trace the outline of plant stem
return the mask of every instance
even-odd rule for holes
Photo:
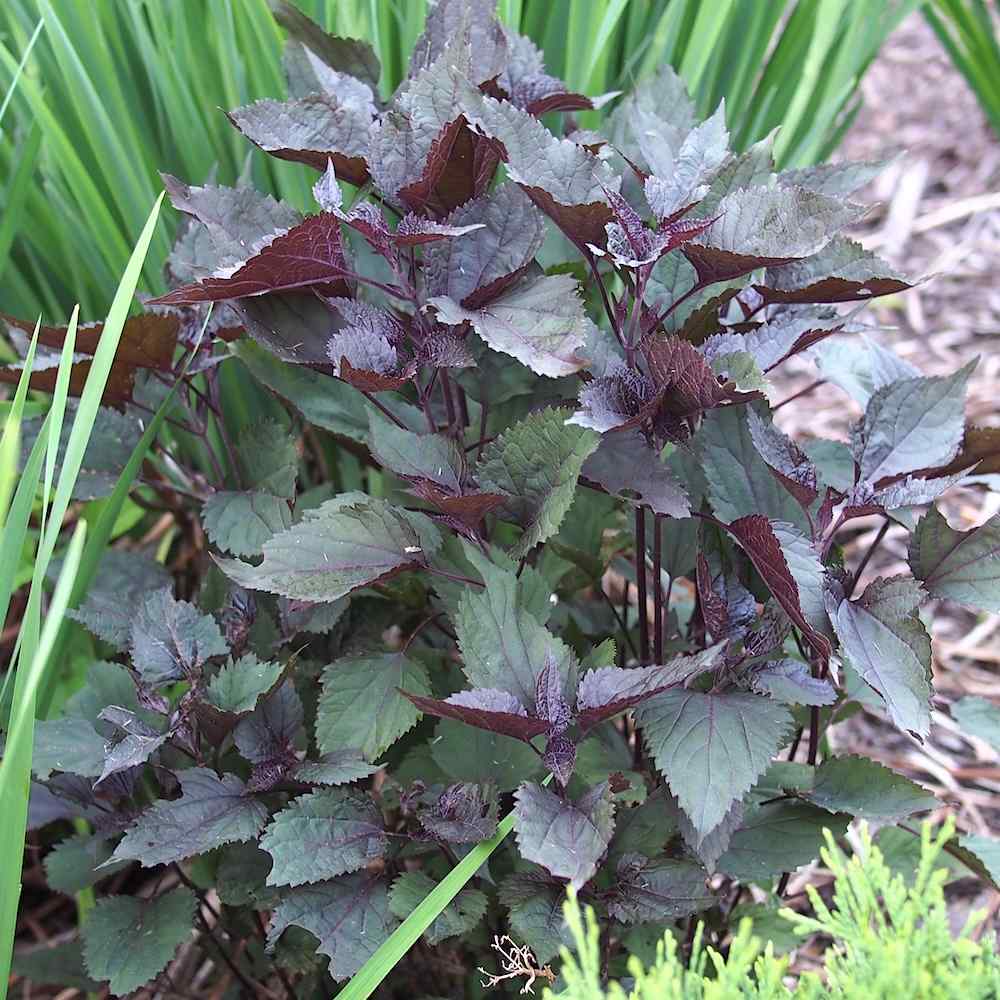
[[[654,331],[658,327],[686,300],[704,287],[700,282],[696,282],[691,288],[674,300],[671,304],[657,319],[653,326]]]
[[[820,723],[820,715],[818,706],[812,706],[810,709],[810,717],[809,740],[807,761],[810,766],[815,766],[817,761]]]
[[[787,758],[788,761],[793,761],[797,753],[804,731],[803,727],[799,727],[797,731]]]
[[[374,394],[366,390],[362,390],[365,397],[373,405],[394,424],[401,429],[408,430],[404,423],[376,398]]]
[[[208,908],[210,912],[215,913],[214,909],[208,904],[202,892],[185,874],[178,863],[174,863],[173,867],[182,883],[196,895],[199,904],[196,910],[196,916],[208,938],[215,946],[221,958],[244,988],[249,996],[254,997],[259,995],[259,990],[250,981],[238,966],[223,945],[214,934],[214,930],[205,918],[202,912],[202,906]]]
[[[653,662],[659,664],[663,662],[663,619],[664,615],[663,590],[661,583],[662,565],[662,541],[661,520],[659,516],[654,513],[653,520],[653,565],[652,569],[654,592],[654,625],[653,648]]]
[[[592,253],[582,244],[577,244],[578,249],[588,264],[597,284],[602,299],[603,305],[613,331],[619,343],[623,348],[627,347],[618,322],[617,315],[610,302],[607,291]]]
[[[884,538],[890,526],[890,519],[886,517],[872,542],[865,553],[852,577],[845,594],[845,599],[850,599],[854,592],[860,580],[862,575],[874,553]]]
[[[645,507],[636,507],[635,516],[635,564],[637,583],[638,617],[639,633],[639,657],[640,665],[646,665],[649,661],[649,645],[647,603],[647,586],[645,566]]]
[[[454,434],[457,429],[457,418],[455,405],[451,390],[450,380],[445,369],[438,370],[440,375],[439,379],[448,422],[448,430],[449,434]]]
[[[482,582],[459,574],[450,573],[437,567],[427,566],[426,570],[432,574],[437,575],[457,583],[462,583],[481,588],[485,585]]]
[[[295,990],[285,970],[275,962],[275,970],[286,992],[288,1000],[295,1000]],[[261,938],[266,942],[267,934],[263,919],[259,911],[254,910],[254,915]]]
[[[626,580],[625,585],[625,596],[623,602],[623,608],[626,609],[626,616],[624,620],[622,615],[602,587],[597,588],[601,596],[606,601],[622,631],[625,644],[628,646],[634,658],[638,660],[638,653],[633,644],[627,628],[627,607],[628,583]]]
[[[817,388],[825,384],[825,380],[816,380],[799,391],[794,393],[777,404],[772,409],[772,413],[797,399],[812,392]]]
[[[787,888],[790,878],[790,872],[787,871],[782,874],[776,889],[776,895],[779,899],[782,898]]]
[[[489,406],[485,391],[482,394],[483,397],[480,401],[481,410],[480,414],[479,439],[476,457],[477,462],[481,457],[482,451],[487,439],[486,435]]]

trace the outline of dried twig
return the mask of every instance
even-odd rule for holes
[[[479,966],[478,971],[485,977],[481,984],[484,989],[494,988],[502,982],[510,979],[523,978],[527,980],[519,991],[521,995],[534,993],[533,985],[537,979],[545,979],[551,986],[556,977],[550,966],[539,967],[531,949],[525,945],[519,945],[507,935],[494,935],[492,947],[499,955],[502,974],[493,974]]]

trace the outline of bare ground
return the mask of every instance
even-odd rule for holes
[[[899,158],[861,197],[873,206],[857,236],[908,275],[929,277],[911,291],[873,306],[880,341],[929,374],[949,374],[978,356],[979,362],[970,382],[968,417],[979,424],[1000,425],[1000,159],[1000,140],[989,126],[974,97],[921,16],[911,16],[890,39],[862,85],[865,103],[839,154],[846,159],[880,159],[900,152]],[[1000,701],[1000,616],[978,616],[938,604],[927,615],[934,643],[935,698],[930,738],[923,744],[899,732],[875,714],[864,712],[835,727],[830,738],[838,752],[863,752],[931,787],[953,809],[961,831],[1000,837],[1000,758],[987,744],[962,734],[948,707],[962,696],[976,695]],[[850,421],[860,414],[835,387],[824,385],[782,408],[779,418],[786,430],[805,437],[817,435],[844,437]],[[952,525],[965,528],[979,524],[1000,510],[1000,497],[981,488],[954,489],[942,503]],[[906,534],[893,528],[870,563],[865,578],[906,571]],[[958,925],[971,906],[987,908],[996,927],[1000,892],[969,886],[953,900]],[[882,521],[877,517],[849,543],[854,560],[867,549]],[[802,389],[818,377],[815,369],[805,363],[788,382],[789,394]]]

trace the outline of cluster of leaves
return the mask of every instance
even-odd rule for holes
[[[848,196],[877,172],[872,163],[775,172],[769,138],[741,154],[730,153],[723,107],[703,123],[669,68],[627,96],[583,97],[547,74],[535,46],[497,24],[489,1],[441,0],[415,49],[408,77],[386,105],[377,99],[378,64],[365,44],[332,37],[287,8],[289,101],[261,101],[230,113],[234,126],[268,153],[315,168],[317,212],[306,216],[253,190],[165,181],[174,206],[192,218],[170,261],[175,286],[142,321],[195,349],[181,399],[191,420],[216,415],[219,369],[236,363],[374,471],[368,493],[302,478],[304,463],[289,421],[263,420],[231,442],[219,419],[215,482],[160,453],[158,470],[197,500],[212,559],[182,601],[161,566],[140,554],[111,553],[77,616],[106,651],[62,718],[38,724],[34,824],[81,816],[92,829],[60,843],[47,859],[52,888],[72,893],[128,866],[167,869],[154,898],[107,897],[83,926],[86,970],[121,995],[156,976],[196,925],[207,947],[219,932],[248,942],[231,968],[246,981],[277,976],[294,995],[351,976],[471,845],[495,833],[500,812],[513,809],[515,834],[440,915],[425,937],[482,952],[499,924],[547,963],[566,939],[560,901],[572,885],[626,947],[698,912],[719,936],[738,885],[783,886],[782,875],[817,857],[824,826],[842,834],[852,816],[889,824],[934,805],[927,791],[867,758],[820,756],[823,730],[864,703],[919,739],[930,727],[930,641],[917,609],[928,597],[956,600],[982,612],[1000,611],[999,518],[962,534],[929,504],[968,475],[1000,471],[996,434],[965,425],[963,394],[970,370],[931,379],[864,338],[853,304],[906,289],[907,281],[839,232],[862,214]],[[864,410],[848,441],[793,442],[772,420],[772,377],[785,360],[808,353]],[[874,514],[912,529],[911,576],[873,579],[861,593],[837,543],[846,524]],[[138,420],[157,366],[140,358],[108,414]],[[599,132],[578,129],[571,113],[613,102]]]
[[[821,856],[835,878],[830,906],[811,885],[807,888],[817,916],[813,918],[785,909],[779,915],[797,935],[823,934],[832,941],[823,973],[806,972],[789,988],[789,959],[776,957],[771,946],[763,950],[749,918],[742,920],[726,955],[718,953],[696,932],[689,961],[682,960],[676,939],[668,934],[648,969],[636,958],[630,963],[631,987],[626,991],[617,981],[604,988],[601,975],[600,936],[592,909],[583,910],[574,896],[565,905],[567,922],[572,930],[576,955],[569,955],[563,969],[565,990],[545,992],[545,999],[584,1000],[656,1000],[664,996],[684,1000],[753,998],[757,1000],[830,1000],[884,1000],[901,994],[928,1000],[943,1000],[958,996],[987,997],[1000,993],[1000,961],[992,932],[977,940],[985,912],[972,913],[963,928],[953,938],[943,887],[948,875],[947,868],[936,868],[955,828],[950,819],[936,834],[924,823],[912,882],[892,868],[862,822],[859,852],[847,858],[827,830]]]

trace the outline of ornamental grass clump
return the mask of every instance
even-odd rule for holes
[[[863,703],[918,740],[930,730],[931,642],[918,610],[931,597],[992,613],[1000,609],[999,518],[962,533],[932,505],[969,475],[1000,471],[997,433],[965,424],[964,390],[972,368],[930,378],[867,338],[864,301],[905,291],[909,282],[841,232],[864,214],[849,196],[879,171],[874,163],[775,172],[770,138],[731,154],[724,107],[700,122],[678,78],[667,68],[629,94],[580,95],[546,73],[539,50],[495,21],[489,2],[440,2],[415,48],[406,80],[386,104],[377,97],[378,63],[364,43],[332,37],[287,6],[289,101],[261,101],[229,112],[231,123],[260,149],[315,170],[315,211],[305,215],[254,190],[164,179],[173,205],[190,218],[169,263],[173,287],[132,324],[193,349],[174,415],[210,456],[195,472],[161,444],[151,482],[188,517],[198,542],[176,581],[147,553],[112,551],[75,618],[94,632],[101,655],[61,718],[38,723],[36,818],[82,817],[90,827],[60,842],[46,860],[51,887],[71,893],[127,869],[82,925],[86,973],[122,995],[160,975],[190,936],[224,975],[301,997],[351,978],[474,845],[514,827],[432,919],[399,977],[411,996],[461,990],[495,965],[493,937],[557,972],[567,886],[599,914],[605,971],[623,971],[628,950],[696,915],[714,945],[726,941],[733,904],[745,886],[783,890],[788,873],[818,857],[824,827],[841,837],[854,816],[888,826],[936,805],[928,791],[869,758],[828,753],[823,731]],[[814,357],[862,412],[847,441],[792,441],[773,420],[774,381],[787,360]],[[840,549],[857,519],[874,515],[911,531],[910,574],[859,581],[868,557],[852,566]],[[122,355],[113,423],[148,406],[157,361]],[[218,383],[237,368],[265,387],[240,414],[220,411]],[[601,109],[599,129],[579,129],[575,113]]]

